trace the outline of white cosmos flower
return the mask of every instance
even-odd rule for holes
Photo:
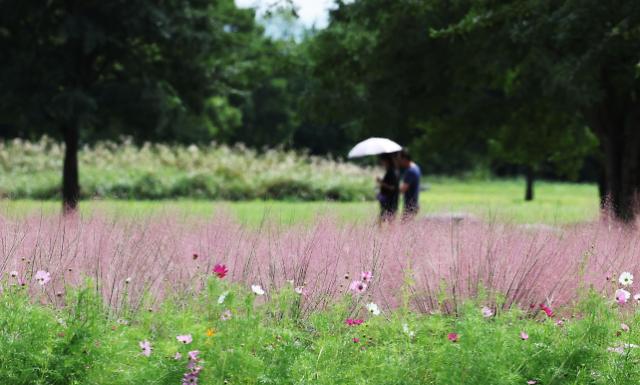
[[[261,296],[265,294],[265,292],[261,286],[259,285],[252,285],[251,288],[253,292],[254,293],[259,296]]]
[[[410,329],[408,324],[406,323],[402,324],[403,332],[409,336],[411,338],[413,338],[415,336],[415,332],[411,330]]]
[[[219,303],[217,304],[223,304],[226,298],[229,293],[229,291],[224,291],[219,297],[217,302]]]
[[[634,300],[638,302],[640,302],[640,293],[636,294],[633,297]]]
[[[619,280],[620,285],[629,286],[633,284],[633,275],[629,272],[624,272],[620,275]]]
[[[376,316],[381,314],[381,312],[377,304],[373,303],[370,303],[366,305],[367,310],[371,313]]]

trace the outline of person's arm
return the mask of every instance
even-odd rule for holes
[[[400,193],[404,194],[405,193],[407,192],[410,186],[408,182],[403,181],[400,186],[399,189]]]

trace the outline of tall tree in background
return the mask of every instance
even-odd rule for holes
[[[45,2],[30,0],[5,0],[0,3],[0,50],[3,56],[3,64],[0,68],[0,116],[7,121],[28,131],[61,132],[65,145],[62,194],[65,210],[74,210],[80,195],[77,152],[81,137],[91,131],[112,130],[123,127],[127,130],[154,130],[174,114],[202,114],[205,101],[227,83],[229,62],[234,56],[226,54],[237,43],[236,36],[248,28],[253,28],[253,11],[239,11],[232,0],[167,0],[154,2],[142,1],[52,0]]]
[[[502,2],[486,1],[470,2],[468,13],[449,29],[453,35],[507,42],[518,50],[518,56],[499,50],[500,45],[488,46],[488,52],[498,60],[505,61],[519,79],[537,79],[536,95],[553,100],[557,107],[571,113],[579,114],[585,124],[591,128],[599,140],[605,166],[605,190],[615,215],[622,220],[629,221],[635,217],[640,189],[640,41],[640,2],[617,0],[603,2],[595,0],[545,1],[531,1],[511,0]]]

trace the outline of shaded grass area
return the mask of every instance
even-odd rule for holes
[[[455,212],[475,215],[486,220],[495,220],[519,223],[543,223],[551,225],[589,221],[598,216],[598,198],[596,185],[543,182],[536,184],[536,199],[532,202],[524,202],[524,182],[517,180],[483,181],[465,181],[438,178],[425,181],[429,189],[421,194],[422,216]],[[186,215],[210,216],[226,212],[236,217],[240,222],[255,225],[267,219],[282,224],[291,224],[310,220],[319,215],[329,215],[351,221],[373,221],[377,213],[376,202],[321,202],[261,201],[229,202],[221,201],[193,200],[130,201],[126,200],[82,201],[81,208],[82,214],[89,214],[96,211],[116,215],[145,215],[156,213],[176,212]],[[57,201],[18,200],[0,200],[0,213],[11,215],[18,215],[43,212],[54,213],[61,207]]]

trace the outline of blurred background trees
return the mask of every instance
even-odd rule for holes
[[[640,2],[577,0],[565,1],[404,1],[367,0],[337,1],[327,28],[318,30],[289,29],[296,10],[282,1],[266,19],[257,18],[253,10],[238,9],[233,0],[203,0],[144,2],[53,0],[43,3],[31,0],[6,0],[0,3],[0,136],[35,138],[45,133],[66,141],[70,166],[65,168],[65,196],[70,206],[78,195],[73,168],[73,150],[77,145],[127,135],[137,142],[188,143],[243,143],[257,149],[280,146],[320,154],[343,155],[354,142],[368,136],[389,136],[410,148],[427,173],[454,175],[489,172],[499,175],[527,175],[526,198],[533,199],[533,180],[538,177],[597,181],[619,217],[629,220],[640,185],[640,111],[638,99],[640,68]]]

